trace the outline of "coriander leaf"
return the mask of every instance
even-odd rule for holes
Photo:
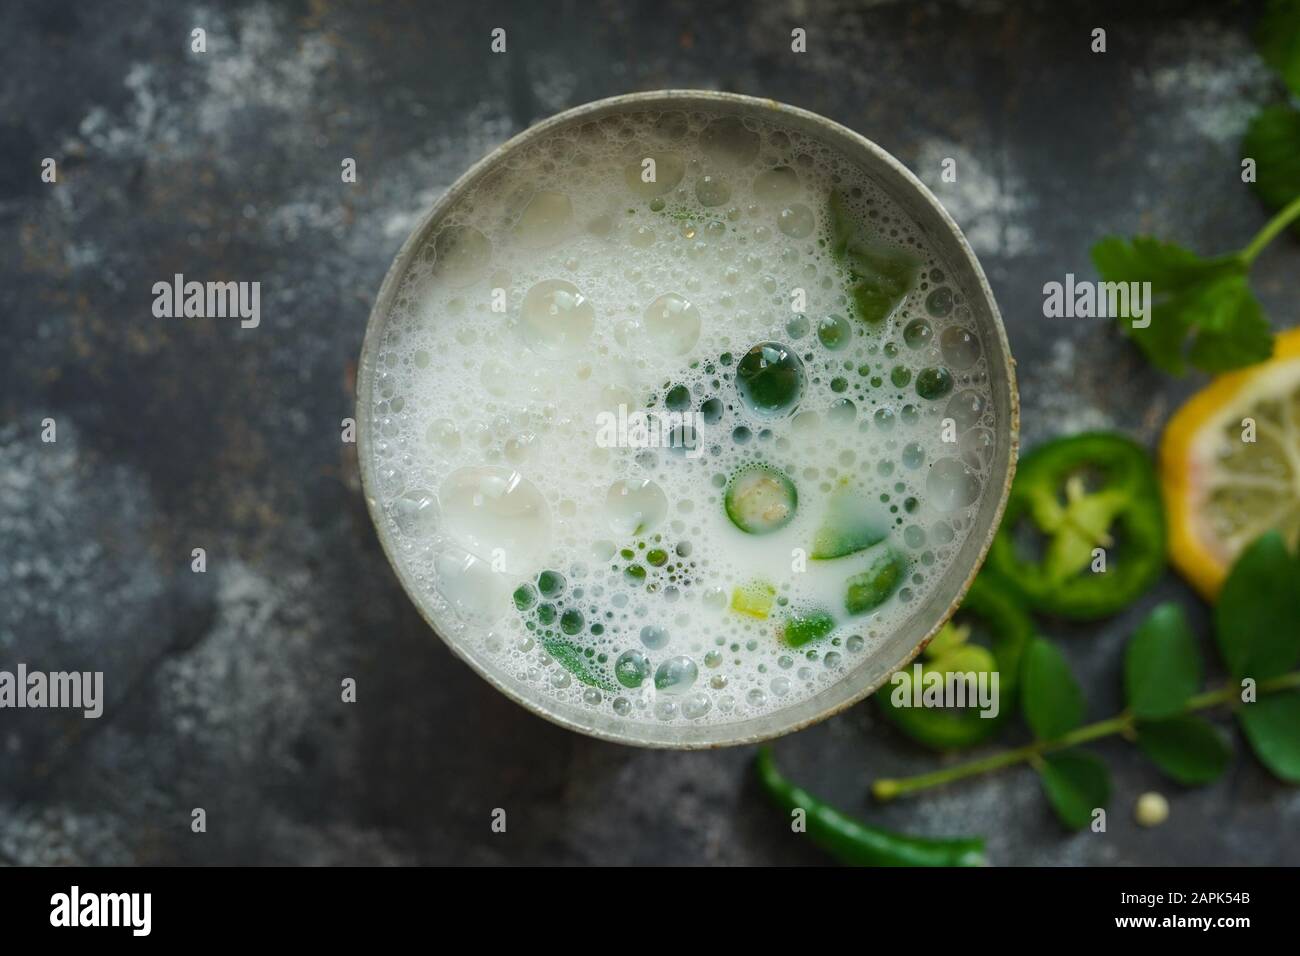
[[[1294,94],[1300,95],[1300,0],[1270,0],[1256,30],[1256,40],[1261,56],[1268,65],[1276,71]]]
[[[1103,238],[1091,248],[1093,261],[1104,282],[1152,282],[1152,300],[1164,290],[1183,286],[1198,280],[1209,272],[1202,260],[1190,251],[1170,243],[1163,243],[1149,237],[1137,236],[1130,242],[1115,236]],[[1120,319],[1121,324],[1151,363],[1167,373],[1181,374],[1183,370],[1183,346],[1190,324],[1186,316],[1179,310],[1162,309],[1157,313],[1154,302],[1147,302],[1153,320],[1145,329],[1133,329],[1131,319]]]
[[[1048,740],[1059,737],[1081,724],[1084,712],[1084,702],[1082,692],[1059,650],[1044,639],[1036,638],[1026,648],[1022,665],[1022,701],[1026,721],[1037,738]]]
[[[1163,772],[1177,782],[1190,785],[1207,783],[1219,777],[1227,767],[1232,752],[1220,731],[1207,721],[1196,716],[1180,716],[1164,720],[1139,722],[1137,729],[1137,745]]]
[[[1210,373],[1218,373],[1265,361],[1271,357],[1273,349],[1273,337],[1270,325],[1244,276],[1224,276],[1202,287],[1195,296],[1184,304],[1196,333],[1187,357],[1193,366]]]
[[[839,190],[833,190],[828,205],[832,255],[846,270],[850,300],[856,318],[875,327],[892,315],[917,283],[920,262],[908,252],[869,236]]]
[[[1300,690],[1265,695],[1254,703],[1244,704],[1237,712],[1238,719],[1254,753],[1270,772],[1286,782],[1300,785]]]
[[[1129,708],[1137,718],[1154,719],[1172,716],[1182,710],[1187,699],[1199,688],[1202,678],[1202,663],[1200,653],[1181,606],[1166,602],[1157,606],[1134,634],[1127,646],[1125,658],[1125,692]]]
[[[1286,105],[1274,105],[1261,110],[1254,116],[1242,142],[1243,158],[1253,159],[1256,164],[1254,190],[1264,204],[1272,209],[1280,209],[1300,195],[1300,111]]]
[[[1150,281],[1155,289],[1162,290],[1184,287],[1223,271],[1214,260],[1208,260],[1176,244],[1164,242],[1149,236],[1136,236],[1129,241],[1117,236],[1109,236],[1095,243],[1091,251],[1094,264],[1105,280],[1123,282]]]
[[[1280,533],[1272,530],[1259,538],[1242,552],[1230,570],[1215,608],[1216,639],[1230,672],[1237,679],[1248,677],[1260,681],[1285,673],[1300,657],[1300,563],[1290,554]]]
[[[1110,787],[1107,769],[1101,760],[1093,755],[1082,751],[1066,751],[1045,756],[1038,770],[1044,790],[1058,817],[1064,825],[1072,829],[1082,829],[1090,823],[1095,809],[1104,807],[1108,800]]]
[[[1249,266],[1239,255],[1204,258],[1181,246],[1141,235],[1130,240],[1110,236],[1093,245],[1092,258],[1104,282],[1151,283],[1146,327],[1134,327],[1132,316],[1119,319],[1127,334],[1155,366],[1171,374],[1182,374],[1187,360],[1206,371],[1220,371],[1262,361],[1272,354],[1272,337],[1259,306],[1245,279]]]

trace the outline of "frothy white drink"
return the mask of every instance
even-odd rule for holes
[[[789,707],[837,681],[912,613],[954,559],[985,489],[995,427],[984,354],[961,288],[923,235],[855,164],[803,134],[747,120],[693,112],[645,112],[564,128],[521,150],[459,200],[404,278],[384,326],[362,411],[370,431],[376,496],[398,566],[437,627],[503,680],[535,696],[653,724],[736,721]]]

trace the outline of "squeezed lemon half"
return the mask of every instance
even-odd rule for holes
[[[1160,470],[1170,537],[1170,556],[1174,565],[1207,600],[1215,601],[1230,566],[1242,549],[1265,531],[1278,529],[1293,549],[1300,537],[1300,328],[1278,334],[1273,357],[1267,362],[1220,376],[1186,402],[1168,423],[1160,447]]]

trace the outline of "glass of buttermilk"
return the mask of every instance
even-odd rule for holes
[[[888,153],[829,119],[765,100],[709,92],[662,92],[618,97],[571,110],[520,134],[470,170],[438,201],[397,255],[371,315],[358,376],[358,449],[367,501],[385,551],[406,590],[435,632],[481,675],[525,707],[572,729],[625,743],[690,748],[754,742],[807,725],[868,695],[915,655],[957,607],[995,531],[1014,466],[1018,417],[1013,370],[996,304],[974,254],[935,198]]]

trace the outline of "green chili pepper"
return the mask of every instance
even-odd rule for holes
[[[831,615],[820,609],[814,609],[793,614],[788,618],[781,631],[781,636],[788,645],[796,648],[810,642],[824,637],[834,630],[836,623]]]
[[[940,751],[966,748],[990,737],[1015,710],[1021,655],[1034,633],[1032,621],[996,579],[983,576],[974,581],[956,614],[922,653],[922,672],[997,670],[998,676],[998,712],[996,717],[981,717],[978,706],[969,706],[961,710],[895,705],[893,696],[899,692],[905,701],[912,701],[912,668],[903,669],[902,676],[881,688],[875,696],[887,718],[915,740]],[[986,635],[992,654],[980,645],[968,642],[967,635],[971,633]],[[970,654],[983,651],[983,657]]]
[[[845,609],[851,614],[858,615],[874,609],[884,603],[895,591],[903,580],[906,570],[903,559],[887,547],[873,557],[872,562],[866,570],[849,578],[846,583]]]
[[[755,765],[760,782],[773,801],[788,812],[801,808],[806,815],[806,832],[813,842],[842,862],[853,866],[985,866],[984,840],[979,838],[935,839],[904,836],[866,825],[823,803],[782,776],[776,768],[769,747],[759,749]]]
[[[1121,434],[1088,433],[1049,442],[1021,459],[1000,530],[989,552],[988,565],[1012,594],[1033,608],[1080,621],[1113,614],[1137,599],[1159,576],[1165,564],[1165,530],[1163,505],[1150,457],[1144,449]],[[1023,554],[1016,533],[1027,519],[1046,540],[1040,561]],[[1097,548],[1103,549],[1104,570],[1099,570]]]

